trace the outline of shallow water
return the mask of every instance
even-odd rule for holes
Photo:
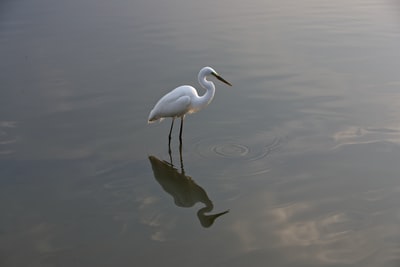
[[[70,1],[59,3],[46,0],[34,1],[19,0],[0,3],[0,76],[2,83],[0,96],[0,266],[289,266],[398,266],[400,262],[400,165],[400,108],[399,104],[400,34],[399,5],[394,1],[320,1],[315,0],[190,2],[178,0],[164,1]],[[233,87],[215,81],[217,91],[214,100],[204,111],[186,117],[182,153],[179,153],[178,122],[173,132],[172,153],[168,154],[169,119],[159,124],[146,125],[148,113],[161,96],[178,85],[191,84],[198,88],[196,76],[202,66],[213,66]]]

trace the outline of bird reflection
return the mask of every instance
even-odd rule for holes
[[[182,156],[180,153],[181,169],[180,171],[169,162],[160,160],[154,156],[148,156],[151,164],[155,178],[165,191],[173,197],[175,204],[179,207],[192,207],[198,202],[202,203],[206,206],[198,210],[197,216],[202,226],[206,228],[211,226],[217,218],[229,212],[229,210],[219,213],[207,215],[205,213],[211,212],[214,207],[205,190],[194,182],[194,181],[191,177],[186,175],[183,166]],[[171,154],[169,159],[172,159]]]

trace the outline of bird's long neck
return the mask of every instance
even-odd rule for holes
[[[196,100],[194,104],[197,109],[201,109],[208,105],[212,100],[214,98],[215,92],[215,87],[213,83],[213,82],[207,80],[205,76],[201,72],[198,77],[198,80],[200,84],[203,88],[207,90],[205,94],[201,96]]]

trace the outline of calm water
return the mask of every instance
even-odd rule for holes
[[[194,1],[95,0],[49,1],[8,0],[0,3],[0,266],[400,266],[400,6],[396,1],[374,0]],[[197,84],[197,72],[205,65],[213,66],[233,87],[216,82],[217,91],[214,101],[200,113],[188,116],[185,125],[182,158],[179,153],[178,126],[174,132],[171,155],[168,154],[167,139],[170,121],[147,126],[148,113],[157,100],[170,89],[182,84]]]

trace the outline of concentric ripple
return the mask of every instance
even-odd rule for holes
[[[230,158],[244,157],[245,156],[249,153],[250,149],[246,146],[241,144],[231,143],[227,143],[225,144],[221,144],[211,147],[211,150],[216,154],[223,157]]]
[[[271,153],[280,147],[281,143],[280,138],[274,137],[267,141],[262,145],[248,145],[241,143],[233,138],[221,138],[203,139],[195,142],[194,147],[197,154],[204,158],[209,159],[217,158],[234,159],[239,159],[249,161],[253,161],[258,160],[264,158]]]
[[[212,165],[218,164],[221,168],[213,174],[225,177],[263,176],[261,175],[270,171],[270,167],[269,163],[265,158],[280,147],[282,143],[280,138],[275,137],[263,139],[262,143],[253,141],[251,144],[245,144],[244,142],[240,142],[233,137],[225,137],[221,138],[216,138],[202,139],[194,142],[194,150],[197,155],[206,160]]]

